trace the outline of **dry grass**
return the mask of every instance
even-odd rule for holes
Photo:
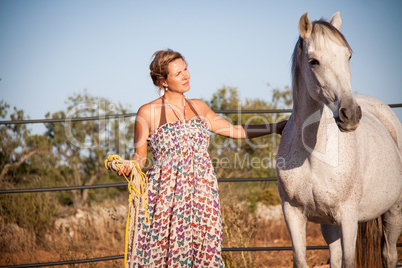
[[[71,212],[65,212],[65,217],[58,221],[59,225],[49,229],[45,237],[40,238],[32,236],[26,229],[7,226],[0,221],[0,242],[3,241],[0,253],[0,265],[12,265],[30,263],[50,262],[111,256],[124,254],[125,210],[124,201],[120,200],[114,203],[107,203],[84,210]],[[248,213],[246,209],[236,202],[233,195],[222,196],[222,204],[224,240],[224,247],[276,247],[291,246],[290,238],[282,216],[274,220],[261,220],[255,215]],[[292,251],[233,252],[224,252],[223,256],[227,267],[292,267]],[[326,265],[329,258],[328,250],[307,250],[307,260],[310,267]],[[307,228],[307,246],[325,245],[318,224],[308,223]],[[123,259],[117,260],[66,266],[61,267],[123,267]],[[399,263],[402,263],[402,248],[399,248]],[[402,242],[401,236],[398,243]]]
[[[69,211],[65,211],[65,217],[57,219],[52,227],[48,229],[46,234],[43,238],[25,239],[27,230],[21,228],[17,229],[8,225],[0,226],[0,230],[5,231],[9,230],[8,235],[0,237],[0,242],[3,246],[6,245],[6,239],[11,241],[18,241],[19,245],[15,245],[15,242],[10,246],[2,247],[0,251],[0,265],[12,265],[30,263],[52,262],[92,258],[107,256],[120,255],[124,253],[125,218],[126,209],[123,205],[115,206],[97,206],[89,209],[77,210],[72,213]],[[67,267],[122,267],[123,260],[81,264],[78,266],[64,266]],[[25,245],[29,241],[30,249]]]

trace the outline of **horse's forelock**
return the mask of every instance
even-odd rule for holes
[[[334,37],[341,42],[341,44],[345,45],[351,52],[352,50],[346,39],[342,33],[330,23],[322,19],[315,21],[312,24],[312,34],[311,34],[313,39],[320,35],[323,35],[324,37],[328,36],[329,38]]]

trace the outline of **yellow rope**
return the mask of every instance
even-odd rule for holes
[[[148,184],[146,176],[142,171],[138,163],[133,160],[130,160],[131,163],[133,163],[133,168],[131,171],[130,179],[127,178],[120,165],[117,161],[116,162],[119,169],[128,183],[129,197],[129,201],[127,221],[126,225],[125,244],[125,250],[124,263],[126,267],[127,262],[128,244],[130,215],[131,209],[132,200],[132,196],[131,189],[140,197],[144,196],[145,224],[149,224],[148,205],[148,196],[147,192]],[[134,173],[135,168],[140,176],[140,188],[138,191],[135,187],[133,183]],[[117,155],[109,155],[107,159],[104,161],[105,167],[109,170],[107,163],[116,160],[120,160],[122,158]],[[138,228],[135,225],[134,228]]]

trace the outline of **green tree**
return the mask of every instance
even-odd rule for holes
[[[45,138],[39,135],[31,135],[31,131],[26,124],[2,124],[0,127],[0,140],[1,138],[0,147],[0,183],[2,183],[7,173],[17,184],[21,179],[22,170],[29,168],[31,166],[26,164],[27,160],[32,160],[32,156],[47,154],[49,151],[49,146]],[[22,120],[26,119],[24,111],[13,107],[13,111],[10,115],[10,120]],[[0,102],[0,118],[6,118],[10,106],[2,100]]]
[[[249,178],[272,177],[276,177],[276,155],[280,140],[280,135],[273,134],[253,139],[239,140],[235,140],[212,134],[209,151],[216,174],[218,178]],[[228,87],[224,86],[215,92],[210,101],[206,100],[206,103],[214,110],[263,110],[284,108],[288,108],[291,103],[291,92],[287,86],[284,90],[276,89],[272,89],[273,95],[271,103],[258,98],[254,99],[247,98],[241,103],[239,93],[236,88]],[[259,202],[267,204],[278,204],[280,201],[277,191],[277,182],[260,181],[262,182],[248,182],[236,183],[230,188],[237,197],[239,202],[248,204],[250,212],[254,212]],[[289,115],[273,113],[236,113],[238,114],[220,115],[234,124],[264,124],[278,122],[287,119]],[[224,194],[227,192],[228,183],[221,183],[220,188]]]
[[[276,175],[275,166],[275,162],[276,154],[281,136],[275,134],[258,138],[242,140],[235,140],[216,135],[211,135],[211,144],[209,148],[210,154],[218,177],[263,177]],[[289,106],[291,103],[291,91],[286,87],[284,92],[278,89],[273,89],[273,93],[272,104],[260,99],[252,99],[246,98],[244,104],[242,104],[239,97],[239,93],[236,88],[228,87],[224,86],[215,92],[210,101],[204,101],[214,110],[259,110],[278,109],[280,105]],[[221,115],[233,124],[264,124],[278,122],[287,119],[288,115],[281,114],[241,113],[236,114]]]
[[[117,116],[108,120],[104,116],[124,114],[129,112],[127,108],[124,108],[121,104],[115,105],[108,100],[104,98],[92,96],[85,91],[81,94],[75,94],[66,101],[67,106],[65,110],[46,115],[47,118],[67,118],[63,123],[55,124],[46,124],[46,136],[49,140],[54,152],[54,158],[49,165],[49,170],[51,174],[65,186],[90,185],[115,181],[120,178],[105,169],[103,163],[108,154],[118,154],[123,157],[129,156],[132,149],[134,123],[131,118],[125,118]],[[89,198],[90,191],[87,189],[80,191],[71,191],[65,195],[62,202],[71,204],[75,207],[81,207],[87,205]],[[79,117],[95,117],[99,117],[99,120],[74,121],[73,119]],[[96,191],[97,194],[102,191]]]
[[[44,186],[48,180],[43,164],[51,153],[50,146],[46,138],[40,135],[32,135],[30,130],[26,124],[2,124],[0,127],[0,135],[1,139],[0,146],[0,185],[1,189],[30,188]],[[55,210],[55,206],[49,193],[33,194],[26,193],[22,194],[6,194],[0,195],[0,231],[6,223],[14,223],[35,233],[39,237],[44,234],[44,228],[51,222],[53,214]],[[27,119],[23,111],[13,107],[9,119],[14,121]],[[10,107],[6,102],[0,100],[0,118],[6,118]],[[7,245],[0,245],[2,247],[7,248]]]
[[[291,89],[289,86],[284,86],[286,87],[282,90],[278,88],[275,88],[273,89],[272,102],[276,109],[277,108],[283,108],[287,109],[291,108],[293,101]]]

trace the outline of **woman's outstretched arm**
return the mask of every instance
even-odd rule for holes
[[[253,125],[242,125],[243,128],[245,132],[247,138],[253,138],[262,136],[270,134],[282,134],[282,132],[287,122],[287,120],[286,120],[276,123],[265,124]]]
[[[281,134],[287,122],[287,120],[276,123],[265,124],[255,125],[234,125],[225,119],[218,115],[207,106],[203,101],[199,100],[193,100],[193,101],[203,118],[207,123],[210,131],[220,135],[235,139],[239,139],[252,138],[258,137],[270,134]]]

